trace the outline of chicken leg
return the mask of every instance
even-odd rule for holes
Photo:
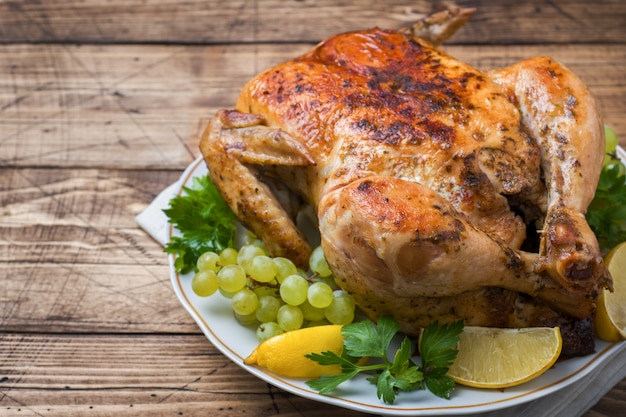
[[[570,291],[589,294],[611,284],[611,278],[603,263],[597,240],[585,219],[586,209],[593,198],[598,181],[604,155],[604,129],[595,101],[581,80],[564,66],[547,57],[534,57],[503,69],[493,70],[489,74],[494,82],[503,86],[519,107],[523,116],[522,122],[537,142],[541,151],[541,163],[548,191],[548,205],[546,218],[541,235],[540,255],[536,264],[536,272],[544,271]]]
[[[570,293],[549,279],[533,272],[533,256],[506,247],[474,227],[447,202],[428,188],[416,183],[388,177],[370,177],[359,180],[325,195],[319,206],[320,229],[323,248],[341,286],[353,295],[362,309],[367,310],[373,299],[432,298],[452,297],[481,288],[496,287],[527,294],[540,299],[558,310],[579,318],[587,317],[593,311],[593,302],[584,296]],[[414,314],[427,316],[418,303],[413,312],[398,311],[391,304],[387,310],[400,320]]]

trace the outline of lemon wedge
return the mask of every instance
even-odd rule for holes
[[[540,327],[536,328],[508,329],[466,326],[460,337],[458,348],[458,354],[453,364],[449,369],[448,375],[459,384],[479,388],[505,388],[521,384],[537,377],[553,366],[561,353],[562,345],[562,340],[559,328]]]
[[[270,338],[258,345],[244,361],[245,364],[260,366],[282,376],[294,378],[314,378],[325,375],[342,373],[339,365],[321,365],[305,357],[308,353],[321,353],[325,351],[331,351],[339,355],[343,347],[344,339],[341,332],[342,325],[324,325],[289,331]]]
[[[605,258],[605,263],[613,279],[613,293],[607,290],[603,290],[600,295],[594,322],[597,336],[605,341],[614,342],[622,340],[626,340],[626,242],[622,242],[612,249]]]

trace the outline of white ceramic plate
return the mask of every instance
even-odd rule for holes
[[[583,357],[561,361],[541,376],[525,384],[503,390],[474,389],[457,385],[451,399],[445,400],[437,397],[425,390],[400,394],[395,405],[386,405],[377,398],[375,387],[363,378],[356,378],[341,385],[332,396],[323,396],[310,389],[303,380],[284,378],[259,368],[245,365],[243,361],[258,344],[254,329],[241,326],[234,319],[229,301],[218,294],[206,298],[196,297],[190,286],[192,274],[183,275],[176,272],[173,266],[173,257],[170,255],[170,274],[175,293],[206,336],[223,354],[255,376],[288,392],[318,401],[359,411],[381,415],[406,416],[461,415],[484,413],[499,410],[519,408],[523,404],[525,412],[529,411],[528,402],[538,402],[550,395],[550,408],[538,405],[536,411],[554,410],[554,401],[562,401],[564,408],[589,396],[592,389],[596,398],[587,399],[589,407],[616,383],[626,375],[626,342],[611,344],[596,339],[596,353]],[[193,177],[206,175],[207,170],[203,161],[198,159],[188,167],[181,178],[180,185],[191,186]],[[170,225],[167,229],[167,241],[176,232]],[[626,161],[626,152],[620,148],[620,157]],[[568,395],[559,395],[562,391]]]

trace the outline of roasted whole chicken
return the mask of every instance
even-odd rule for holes
[[[594,349],[592,319],[600,289],[612,286],[595,237],[584,217],[595,192],[604,154],[603,124],[591,93],[576,75],[550,57],[534,57],[500,70],[480,71],[446,54],[438,45],[468,19],[473,10],[452,7],[398,32],[376,28],[333,36],[301,56],[259,74],[244,87],[234,109],[218,111],[207,127],[199,144],[213,181],[244,225],[262,239],[274,256],[285,256],[305,266],[312,248],[294,220],[302,205],[309,205],[316,213],[323,250],[339,285],[353,296],[360,309],[373,320],[382,314],[397,318],[406,334],[414,334],[430,323],[462,319],[469,325],[502,327],[561,326],[564,342],[563,355],[587,354]]]

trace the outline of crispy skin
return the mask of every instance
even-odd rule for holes
[[[544,195],[545,190],[540,178],[540,152],[536,144],[521,127],[519,113],[502,91],[480,72],[446,55],[423,42],[397,33],[376,30],[340,35],[330,39],[306,55],[277,67],[256,78],[244,88],[237,105],[237,110],[264,115],[269,126],[276,126],[302,141],[318,163],[313,176],[326,168],[324,181],[309,180],[302,192],[310,196],[316,206],[324,194],[366,175],[390,176],[424,184],[444,197],[483,229],[505,242],[518,246],[525,237],[525,224],[510,209],[504,193]]]
[[[435,320],[446,321],[461,319],[472,325],[515,327],[562,324],[565,329],[577,329],[564,334],[569,353],[582,354],[594,349],[588,326],[583,325],[593,313],[599,289],[611,284],[594,237],[583,217],[595,189],[602,160],[604,131],[592,97],[577,77],[555,61],[545,58],[526,61],[506,69],[484,73],[445,54],[431,44],[406,33],[374,29],[333,36],[304,55],[259,74],[244,87],[233,111],[218,112],[200,143],[212,177],[242,221],[267,243],[275,255],[287,255],[303,263],[311,250],[263,177],[286,183],[292,192],[316,209],[323,248],[339,284],[353,295],[358,306],[373,319],[383,314],[392,314],[409,334]],[[530,249],[528,231],[538,226],[544,229]]]

